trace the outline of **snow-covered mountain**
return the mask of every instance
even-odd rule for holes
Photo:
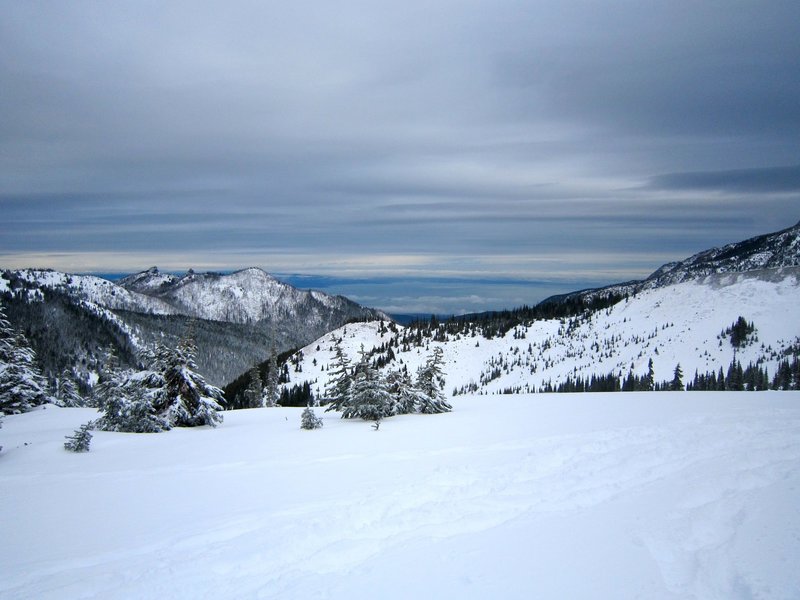
[[[160,299],[133,291],[129,291],[113,282],[95,276],[70,274],[51,270],[31,269],[7,270],[0,273],[0,293],[8,292],[34,300],[42,298],[44,290],[60,293],[80,302],[90,303],[103,308],[114,310],[126,310],[143,313],[156,314],[177,314],[177,310]]]
[[[341,296],[332,296],[316,291],[303,291],[278,281],[260,269],[251,268],[228,275],[189,272],[182,276],[160,273],[156,267],[114,282],[97,277],[34,269],[10,270],[0,272],[0,292],[8,305],[9,317],[17,328],[28,332],[47,372],[55,374],[67,369],[80,372],[85,380],[103,361],[110,347],[126,365],[132,361],[138,349],[158,341],[174,343],[186,329],[189,320],[195,320],[194,329],[199,348],[198,362],[203,373],[216,385],[223,385],[254,363],[265,360],[273,346],[279,351],[298,347],[351,320],[388,318],[383,312],[363,307]]]
[[[289,369],[290,386],[308,382],[314,394],[324,398],[334,340],[341,339],[344,349],[355,362],[362,344],[374,362],[386,369],[408,368],[413,374],[436,345],[443,347],[448,392],[490,394],[535,392],[571,381],[610,377],[622,382],[627,376],[645,377],[652,359],[655,382],[671,381],[679,364],[686,383],[697,374],[726,371],[735,359],[745,368],[750,364],[773,377],[780,363],[800,353],[800,225],[786,230],[697,254],[682,262],[665,265],[646,280],[577,293],[545,302],[583,301],[571,305],[585,308],[565,312],[557,318],[538,318],[519,315],[477,318],[406,328],[375,323],[348,325],[308,345],[292,359],[295,369]],[[730,330],[740,317],[755,328],[744,340],[733,340]],[[608,300],[599,308],[591,308],[591,300],[598,297]]]
[[[762,270],[770,270],[800,266],[800,222],[792,227],[773,233],[757,236],[746,240],[699,252],[684,260],[663,265],[644,280],[631,281],[593,289],[583,290],[546,299],[543,304],[581,300],[585,302],[597,298],[617,298],[645,290],[698,279],[714,274],[748,272]]]
[[[649,361],[653,361],[656,381],[669,381],[679,363],[687,382],[697,373],[726,371],[734,357],[746,367],[749,363],[761,365],[773,377],[780,362],[800,349],[800,268],[787,268],[778,279],[766,275],[766,271],[743,274],[711,275],[703,279],[647,290],[605,309],[567,318],[524,322],[500,336],[468,323],[455,328],[443,323],[436,328],[385,327],[378,322],[347,325],[304,347],[292,360],[296,368],[289,368],[290,386],[309,382],[314,395],[324,398],[334,341],[341,338],[344,350],[356,362],[362,344],[373,360],[388,361],[384,369],[407,368],[413,374],[437,345],[444,351],[447,392],[498,394],[531,392],[579,378],[586,380],[614,373],[621,381],[631,372],[639,377],[647,373]],[[723,333],[741,316],[756,327],[748,343],[737,349]]]
[[[154,267],[146,271],[129,276],[119,281],[119,285],[130,292],[142,294],[165,303],[180,314],[205,319],[238,323],[252,323],[264,320],[275,322],[302,320],[305,326],[338,324],[349,319],[376,318],[388,318],[384,313],[363,307],[342,296],[333,296],[317,291],[301,290],[279,281],[259,268],[249,268],[226,275],[214,273],[196,273],[191,271],[180,277],[161,273]]]
[[[683,261],[665,264],[647,278],[645,287],[658,287],[695,279],[715,273],[735,273],[800,266],[800,222],[792,227],[773,233],[754,237],[747,240],[700,252]]]

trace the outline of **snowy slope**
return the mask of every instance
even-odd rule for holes
[[[362,342],[368,351],[394,340],[396,358],[387,368],[407,367],[413,373],[425,361],[433,346],[440,345],[444,350],[447,392],[474,384],[473,392],[498,393],[509,388],[524,392],[537,391],[548,381],[556,385],[569,377],[616,374],[622,379],[632,367],[634,374],[643,375],[647,370],[648,360],[653,359],[657,381],[670,380],[677,364],[681,365],[686,382],[696,372],[727,370],[735,351],[727,338],[720,339],[720,334],[741,316],[755,324],[757,340],[737,351],[737,358],[745,366],[760,359],[773,376],[782,352],[800,340],[800,268],[717,275],[674,285],[646,290],[607,309],[571,319],[535,321],[509,331],[504,337],[486,339],[480,334],[448,335],[446,341],[423,340],[423,346],[403,347],[402,340],[406,330],[398,326],[380,336],[378,322],[348,326],[327,335],[303,349],[294,360],[300,367],[290,370],[291,385],[309,381],[316,396],[324,396],[334,337],[343,339],[343,347],[354,361]]]
[[[28,293],[35,297],[39,288],[57,290],[77,300],[88,302],[104,308],[162,315],[178,314],[201,319],[239,323],[257,322],[264,319],[279,322],[300,318],[311,328],[329,321],[340,323],[352,318],[388,318],[384,313],[363,307],[345,298],[316,291],[303,291],[281,282],[258,268],[245,269],[229,275],[189,272],[181,277],[161,273],[154,267],[146,271],[131,275],[115,283],[95,276],[76,275],[47,270],[27,269],[2,272],[2,289],[14,287],[14,281],[24,282],[29,289]]]
[[[117,284],[131,291],[146,294],[154,294],[166,287],[175,283],[179,278],[172,274],[160,272],[157,267],[152,267],[145,271],[129,275],[119,280]]]
[[[13,287],[14,279],[25,283],[35,296],[37,288],[59,291],[79,301],[87,302],[103,308],[126,310],[143,313],[169,315],[177,312],[173,307],[159,299],[135,292],[131,292],[108,280],[93,276],[69,274],[48,270],[25,269],[2,272],[2,278],[7,282],[12,280],[12,285],[5,283],[5,287]]]
[[[250,323],[265,320],[284,322],[301,319],[307,327],[317,327],[329,321],[339,324],[351,318],[389,318],[378,311],[364,308],[346,298],[328,295],[321,292],[299,290],[276,279],[261,269],[249,268],[226,275],[214,273],[196,273],[191,271],[180,277],[163,275],[155,267],[144,272],[130,276],[120,281],[120,285],[130,290],[140,291],[166,302],[182,314],[204,319],[240,323]]]
[[[66,274],[47,270],[26,269],[0,272],[0,291],[7,305],[14,304],[11,314],[16,328],[22,331],[36,330],[38,336],[32,341],[39,356],[47,358],[45,369],[49,375],[59,374],[65,369],[80,375],[84,381],[92,376],[97,364],[102,364],[108,346],[127,361],[124,366],[134,366],[130,351],[158,343],[173,345],[185,334],[189,319],[197,319],[194,330],[200,350],[199,363],[204,375],[217,385],[225,385],[252,366],[265,360],[274,347],[280,352],[301,346],[350,320],[370,318],[388,318],[384,313],[361,306],[345,298],[314,291],[303,291],[278,281],[260,269],[247,269],[228,275],[189,272],[181,277],[161,273],[155,267],[114,283],[97,277]],[[55,348],[55,340],[67,340],[66,348]]]
[[[684,260],[664,264],[644,280],[613,284],[602,288],[583,290],[546,299],[544,303],[558,303],[579,298],[588,301],[598,298],[619,297],[636,293],[646,290],[704,278],[716,274],[729,274],[800,267],[800,222],[793,226],[777,232],[761,235],[742,241],[701,251]]]
[[[0,433],[0,503],[6,516],[0,522],[5,557],[0,562],[0,596],[6,600],[176,598],[348,599],[445,598],[561,599],[565,598],[662,599],[798,598],[800,583],[800,392],[584,394],[455,398],[452,414],[394,416],[376,432],[366,423],[323,413],[324,429],[300,431],[300,408],[256,409],[228,413],[219,429],[180,429],[160,434],[95,433],[89,454],[69,454],[62,449],[63,437],[96,414],[89,409],[48,409],[6,418]]]

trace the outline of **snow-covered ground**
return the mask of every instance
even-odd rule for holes
[[[424,340],[424,347],[395,348],[396,360],[388,364],[388,370],[406,366],[413,376],[435,346],[442,346],[447,392],[473,384],[483,393],[498,394],[509,388],[524,391],[540,390],[548,381],[556,385],[571,377],[603,376],[612,373],[623,379],[630,371],[639,376],[646,374],[649,360],[653,359],[656,381],[670,381],[678,364],[682,367],[684,384],[692,381],[694,374],[727,369],[734,357],[745,367],[758,362],[774,376],[786,349],[800,342],[800,274],[795,268],[778,271],[714,275],[698,280],[644,291],[607,309],[595,311],[587,317],[535,321],[512,329],[504,336],[487,339],[480,335],[449,335],[447,341]],[[343,350],[356,362],[361,344],[369,351],[403,335],[381,330],[379,322],[348,324],[303,348],[300,371],[290,370],[290,384],[296,385],[308,380],[316,396],[324,396],[333,355],[333,339],[341,339]],[[735,323],[739,315],[755,325],[756,330],[751,342],[735,350],[727,337],[720,338],[720,334]]]
[[[323,430],[300,431],[300,408],[258,409],[227,413],[221,428],[180,429],[158,435],[96,432],[88,455],[63,451],[64,436],[95,415],[93,409],[48,408],[5,418],[0,433],[0,541],[0,597],[5,599],[134,598],[650,598],[799,598],[800,587],[800,392],[702,393],[655,393],[456,397],[452,414],[408,415],[385,420],[378,431],[363,421],[344,421],[327,412]]]

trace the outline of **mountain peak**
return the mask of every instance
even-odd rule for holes
[[[766,269],[800,266],[800,223],[775,233],[761,235],[720,247],[702,251],[682,261],[665,264],[648,277],[646,281],[657,286],[668,285],[702,277],[715,273],[743,272]]]

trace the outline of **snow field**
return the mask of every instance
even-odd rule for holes
[[[10,598],[534,598],[797,598],[800,591],[800,392],[658,393],[455,397],[453,413],[387,418],[376,432],[364,421],[344,421],[317,408],[326,426],[316,431],[299,430],[301,408],[258,409],[228,412],[221,428],[178,429],[156,435],[96,432],[88,455],[64,452],[63,437],[96,414],[91,409],[48,408],[5,418],[0,434],[0,506],[5,508],[0,533],[7,551],[0,567],[0,597]]]
[[[726,370],[734,357],[734,350],[727,337],[721,340],[717,337],[741,316],[755,324],[758,341],[738,350],[735,355],[744,367],[762,357],[770,377],[774,376],[781,358],[779,352],[800,340],[800,285],[793,271],[777,281],[754,274],[728,274],[644,291],[605,310],[596,311],[587,319],[544,320],[513,329],[504,336],[486,339],[479,335],[452,337],[446,342],[425,341],[428,348],[411,347],[407,353],[395,348],[396,359],[386,367],[394,370],[406,364],[412,377],[436,345],[444,349],[446,394],[472,382],[480,384],[480,378],[499,367],[499,377],[479,386],[480,392],[497,395],[507,388],[539,389],[549,380],[555,385],[571,377],[589,378],[593,375],[621,374],[624,379],[632,365],[635,375],[645,375],[649,359],[653,358],[656,381],[671,381],[676,364],[681,364],[684,383],[691,382],[695,372]],[[309,381],[315,394],[323,397],[327,381],[327,369],[333,358],[332,343],[334,337],[342,339],[343,348],[353,362],[357,361],[360,344],[369,350],[399,336],[387,331],[380,335],[378,322],[347,325],[304,347],[301,373],[290,369],[291,385]]]

